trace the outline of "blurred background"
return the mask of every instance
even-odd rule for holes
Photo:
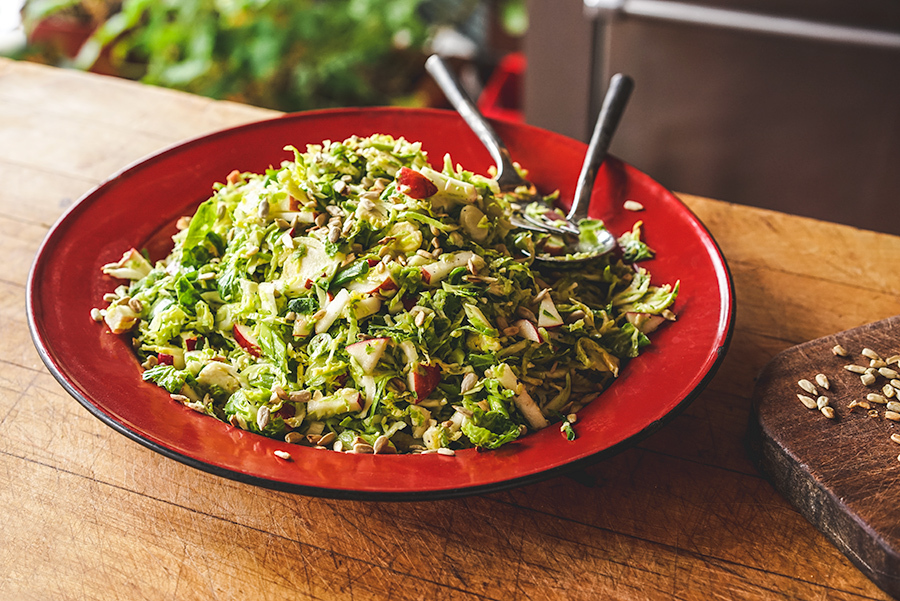
[[[77,0],[0,0],[0,55],[128,78],[199,94],[288,111],[341,106],[395,105],[447,107],[442,95],[423,70],[424,59],[434,51],[449,59],[470,94],[489,117],[527,122],[583,140],[588,137],[610,75],[623,71],[633,76],[637,87],[611,150],[671,189],[900,235],[900,35],[900,3],[891,0],[699,0],[689,4],[667,0]]]

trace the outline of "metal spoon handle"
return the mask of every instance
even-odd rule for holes
[[[581,172],[578,179],[573,203],[566,219],[576,224],[587,217],[593,185],[600,167],[605,159],[611,141],[634,87],[633,79],[627,75],[615,74],[612,78],[590,141]]]
[[[478,110],[469,98],[454,75],[439,55],[431,55],[425,62],[426,69],[432,76],[447,98],[477,136],[488,151],[498,168],[497,182],[502,189],[522,183],[513,165],[509,152],[492,127]]]

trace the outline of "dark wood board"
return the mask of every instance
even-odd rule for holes
[[[760,469],[789,501],[869,578],[891,596],[900,597],[900,447],[889,438],[892,433],[900,433],[900,423],[884,419],[885,405],[871,404],[879,415],[872,418],[864,408],[847,409],[852,399],[863,400],[869,392],[882,394],[882,386],[889,381],[879,375],[876,384],[866,388],[858,375],[844,369],[848,363],[869,367],[869,359],[860,354],[863,348],[873,349],[884,358],[900,353],[900,315],[793,347],[773,358],[762,371],[755,386],[748,439],[752,455]],[[798,393],[805,394],[797,383],[802,377],[815,383],[815,375],[823,373],[830,379],[829,391],[817,386],[821,395],[828,396],[835,411],[835,419],[828,419],[818,411],[807,409],[797,398]],[[838,343],[850,353],[847,357],[836,356],[831,350]]]

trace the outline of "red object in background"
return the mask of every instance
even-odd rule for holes
[[[503,58],[489,79],[478,99],[477,104],[479,109],[485,117],[515,122],[523,122],[522,97],[523,80],[526,64],[525,56],[521,53],[510,53]]]

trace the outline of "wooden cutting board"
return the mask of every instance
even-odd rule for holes
[[[886,592],[900,598],[900,445],[890,439],[891,433],[900,433],[900,423],[885,419],[885,405],[872,403],[873,414],[861,407],[850,410],[847,405],[853,400],[864,400],[869,393],[884,394],[881,387],[889,381],[879,374],[876,384],[866,387],[859,376],[843,368],[850,363],[869,367],[871,360],[860,353],[865,348],[875,350],[883,359],[900,353],[900,315],[793,347],[772,359],[759,376],[754,393],[749,439],[751,451],[759,468],[788,500],[868,577]],[[820,372],[831,380],[828,391],[817,385],[818,394],[828,396],[835,413],[834,419],[828,419],[816,409],[807,409],[798,399],[797,394],[806,394],[797,383],[802,378],[813,383]],[[831,349],[838,343],[848,351],[848,357],[836,356]]]

